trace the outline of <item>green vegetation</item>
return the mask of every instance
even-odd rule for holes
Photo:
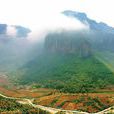
[[[51,88],[58,89],[63,92],[67,92],[74,93],[79,92],[84,93],[93,92],[95,89],[100,88],[104,88],[108,85],[114,84],[114,74],[101,62],[93,56],[86,58],[82,58],[77,56],[73,54],[50,54],[44,54],[40,56],[39,56],[33,60],[29,62],[29,63],[22,67],[14,73],[14,71],[11,75],[16,79],[15,81],[20,84],[37,83],[41,86],[39,87],[46,87]]]
[[[61,96],[57,96],[51,103],[50,106],[52,106],[57,102],[60,97]]]
[[[19,103],[16,102],[16,100],[3,98],[4,97],[0,97],[0,113],[5,112],[3,113],[8,113],[9,114],[10,113],[15,114],[13,113],[18,114],[22,114],[20,113],[25,114],[51,114],[51,113],[45,110],[38,108],[37,109],[29,105],[27,105],[23,104],[23,105]]]
[[[3,98],[4,97],[0,97],[0,112],[11,111],[18,111],[18,110],[24,113],[28,113],[27,112],[34,109],[36,112],[37,110],[36,109],[28,105],[22,105],[16,102],[16,100]]]
[[[103,63],[113,72],[114,72],[114,53],[110,51],[106,51],[98,52],[97,50],[96,54],[96,58]]]
[[[103,99],[98,97],[94,97],[93,99],[92,97],[87,97],[87,98],[85,97],[85,98],[83,97],[83,100],[82,100],[82,97],[80,99],[78,99],[79,102],[78,103],[80,103],[80,102],[83,103],[83,107],[80,107],[80,109],[78,110],[85,111],[85,112],[91,112],[92,111],[91,109],[95,110],[93,112],[95,111],[96,113],[97,111],[101,111],[107,108],[113,106],[113,103],[111,104],[110,101],[108,100],[108,98],[105,98],[104,102]],[[91,108],[90,107],[91,107]],[[89,109],[90,108],[90,109]]]

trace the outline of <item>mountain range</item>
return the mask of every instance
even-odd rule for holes
[[[1,65],[0,64],[2,71],[6,71],[8,76],[16,83],[21,84],[26,84],[37,83],[42,87],[46,87],[58,89],[65,92],[74,92],[79,91],[75,88],[77,88],[77,83],[75,82],[80,82],[80,80],[84,79],[85,81],[89,83],[94,84],[94,87],[98,87],[98,88],[106,86],[113,85],[114,83],[113,64],[113,59],[109,59],[114,55],[114,28],[109,26],[106,24],[102,22],[98,23],[97,22],[93,20],[88,18],[86,14],[68,10],[70,11],[65,11],[61,13],[69,18],[76,18],[82,23],[88,26],[89,26],[89,32],[81,30],[79,31],[71,31],[57,32],[49,33],[45,38],[44,42],[40,43],[35,43],[35,45],[31,45],[27,44],[27,42],[26,38],[20,42],[21,43],[17,45],[17,41],[21,40],[19,39],[17,40],[9,43],[7,48],[5,47],[1,49],[3,49],[5,54],[1,55],[0,57],[2,61],[0,61]],[[21,33],[16,35],[20,37],[24,36],[27,36],[27,33],[31,31],[30,30],[19,26],[15,26],[15,28],[19,31],[17,32]],[[5,34],[6,29],[5,26],[7,25],[2,25],[1,28],[1,33]],[[5,66],[9,66],[6,70],[4,66],[4,68],[2,68],[3,67],[5,63]],[[0,53],[4,52],[0,49]],[[14,52],[14,48],[15,46],[15,50]],[[7,54],[5,53],[9,53],[9,55]],[[21,54],[18,53],[20,52]]]
[[[91,19],[88,17],[87,16],[85,13],[79,12],[68,10],[65,11],[61,13],[69,17],[73,17],[77,19],[81,22],[85,24],[89,25],[90,29],[93,30],[105,32],[109,33],[107,32],[114,34],[114,28],[110,26],[109,27],[106,23],[102,22],[99,22],[99,23],[92,19]]]

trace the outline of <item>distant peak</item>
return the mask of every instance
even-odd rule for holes
[[[64,11],[61,13],[67,16],[76,17],[80,20],[82,20],[82,21],[87,19],[88,18],[86,14],[82,12],[79,12],[68,10]]]
[[[79,12],[70,10],[66,10],[61,13],[69,17],[73,17],[77,19],[84,24],[86,24],[86,22],[89,26],[91,30],[101,31],[104,32],[113,33],[114,35],[114,28],[110,26],[103,22],[101,22],[99,23],[94,20],[89,18],[86,14],[87,13]]]

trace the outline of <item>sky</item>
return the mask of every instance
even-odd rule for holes
[[[47,26],[54,23],[53,20],[54,18],[56,22],[59,16],[59,13],[65,10],[70,10],[82,12],[85,12],[88,16],[89,17],[99,22],[102,21],[114,27],[114,12],[113,14],[114,8],[114,0],[0,0],[0,23],[4,23],[12,25],[21,25],[27,27],[28,27],[33,30],[35,30],[39,27],[40,28],[44,26]]]
[[[48,17],[52,17],[54,16],[58,13],[65,10],[70,10],[79,11],[87,13],[88,17],[89,17],[98,21],[98,22],[101,21],[105,22],[114,27],[114,12],[113,14],[114,8],[114,0],[0,0],[0,23],[15,24],[17,24],[32,28],[33,29],[35,29],[38,24],[42,24],[45,20],[51,19]]]

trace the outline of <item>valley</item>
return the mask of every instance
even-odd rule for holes
[[[114,95],[113,91],[110,90],[109,92],[102,93],[103,91],[100,93],[89,93],[87,97],[87,95],[83,96],[82,94],[68,94],[56,92],[55,91],[54,89],[52,94],[52,90],[50,91],[51,90],[47,90],[51,92],[47,94],[43,94],[42,96],[36,95],[36,96],[27,97],[29,96],[20,96],[22,95],[21,93],[15,94],[14,95],[15,91],[13,90],[8,90],[4,88],[4,91],[3,89],[1,90],[2,94],[0,94],[0,96],[5,98],[7,99],[11,99],[10,103],[15,102],[11,100],[16,100],[16,102],[24,106],[26,106],[26,104],[31,105],[30,106],[35,108],[34,110],[30,110],[30,107],[28,111],[34,113],[39,111],[39,110],[43,111],[38,113],[39,114],[44,114],[42,113],[50,114],[54,113],[55,114],[58,112],[62,112],[60,114],[63,112],[66,114],[66,111],[69,114],[73,113],[73,112],[77,114],[86,114],[86,112],[98,112],[113,106],[114,104]],[[45,92],[45,89],[42,88],[38,89],[37,88],[37,93],[39,93]],[[15,111],[17,114],[20,112],[16,112],[16,111],[13,107],[14,112],[11,112],[15,114]],[[10,106],[9,111],[9,114],[12,109],[12,108]],[[111,109],[107,111],[109,112],[114,111]],[[26,94],[26,90],[22,92],[24,93],[22,94]],[[6,109],[4,109],[4,110],[6,110],[3,114],[9,110]],[[10,92],[14,92],[11,96]],[[34,92],[33,91],[34,96],[36,94],[36,92]],[[18,106],[16,109],[20,110],[19,109]],[[31,90],[27,90],[30,92],[31,92]],[[1,104],[3,102],[1,101],[0,101]],[[77,110],[78,111],[73,111],[73,110]],[[108,93],[113,92],[110,94]],[[2,109],[3,110],[3,109],[1,106],[0,106]],[[5,106],[5,105],[6,104],[2,105]],[[100,103],[99,105],[97,104]],[[105,104],[104,106],[102,105]],[[82,111],[84,112],[79,112]],[[19,92],[18,90],[17,92]],[[83,103],[87,103],[85,104]],[[101,109],[100,107],[101,105]],[[42,92],[41,91],[42,89]],[[6,91],[8,92],[5,92]],[[88,103],[88,106],[87,104]],[[51,108],[52,107],[54,108]],[[22,108],[21,109],[22,111]]]
[[[70,112],[69,113],[74,111],[74,113],[78,111],[84,113],[84,112],[91,113],[97,113],[114,106],[114,99],[113,73],[105,64],[98,59],[92,56],[88,58],[81,58],[71,54],[71,55],[64,56],[66,55],[55,54],[57,55],[49,54],[51,55],[41,55],[37,57],[37,62],[32,61],[25,66],[21,68],[17,71],[6,75],[1,74],[0,82],[4,82],[0,86],[0,93],[8,97],[12,97],[15,99],[20,99],[15,101],[23,105],[27,104],[37,109],[45,110],[43,113],[47,110],[46,114],[49,112],[53,113],[53,107],[54,109],[54,113],[56,114],[58,112],[62,111],[62,112],[70,110]],[[28,67],[27,73],[26,70],[23,69],[27,68]],[[108,112],[113,110],[109,109]],[[103,78],[105,80],[100,80]],[[27,101],[30,100],[30,102]],[[33,76],[35,77],[30,77]],[[90,83],[93,82],[95,83]]]
[[[43,114],[43,113],[50,114],[62,113],[63,114],[62,112],[70,114],[72,113],[81,114],[86,114],[86,112],[92,113],[96,112],[99,114],[101,114],[98,112],[105,110],[106,108],[108,112],[111,112],[113,108],[109,110],[108,108],[111,107],[113,107],[114,103],[114,88],[113,86],[106,89],[97,90],[95,93],[81,94],[82,93],[74,94],[68,93],[64,93],[54,89],[42,88],[33,88],[33,85],[25,86],[21,86],[17,88],[12,86],[8,88],[4,85],[2,86],[0,86],[0,96],[5,98],[7,99],[11,99],[10,102],[10,103],[15,102],[11,100],[17,100],[15,101],[23,106],[23,108],[25,111],[24,107],[30,107],[31,107],[31,110],[30,109],[28,111],[33,113],[37,112],[38,114]],[[9,109],[9,113],[15,114],[16,113],[21,113],[18,111],[16,112],[17,108],[19,111],[19,106],[15,109],[10,107]],[[7,114],[8,112],[8,111],[5,107],[5,111],[3,114],[6,112]],[[3,113],[3,108],[0,106],[1,107],[0,109]],[[1,103],[4,101],[0,100],[0,104]],[[42,111],[38,113],[39,110]],[[8,102],[7,100],[4,102]],[[22,107],[21,109],[20,111],[22,111]],[[6,104],[2,105],[5,106]],[[35,108],[32,109],[32,107],[33,107]],[[27,110],[26,108],[26,112]],[[15,111],[12,111],[13,110]],[[13,112],[10,112],[11,111]]]

